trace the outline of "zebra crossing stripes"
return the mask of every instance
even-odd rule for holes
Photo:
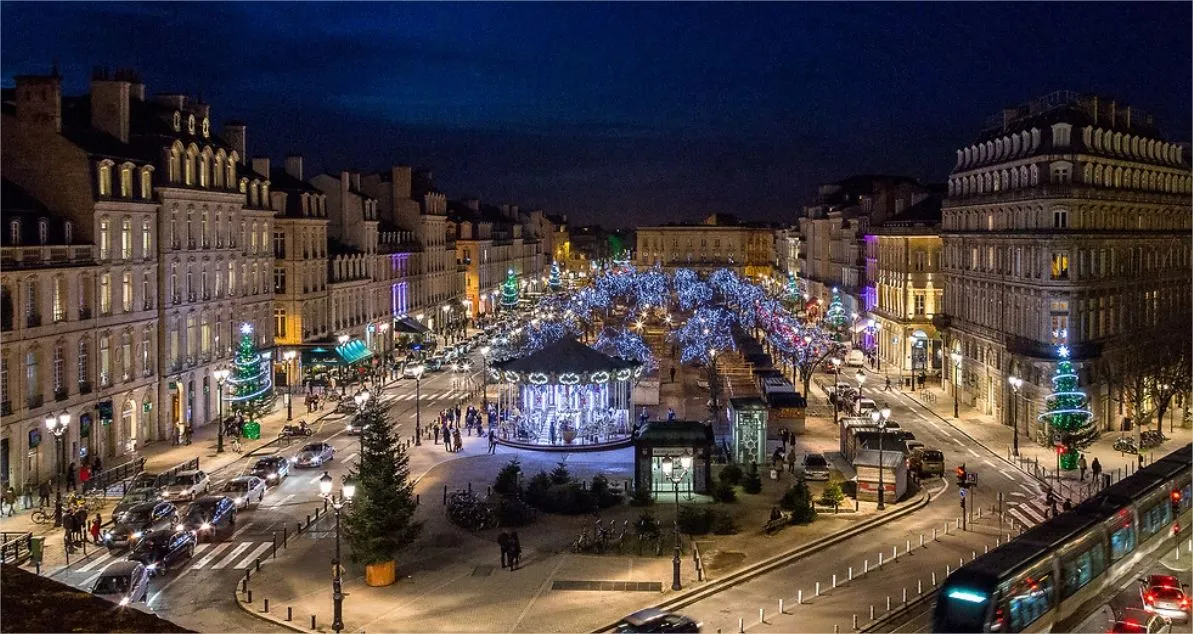
[[[243,542],[204,543],[196,545],[194,554],[190,561],[180,565],[178,569],[205,569],[216,570],[228,568],[237,569],[245,569],[254,565],[256,559],[263,556],[273,545],[272,541],[266,542],[247,541]],[[109,552],[104,552],[74,570],[88,575],[79,586],[88,590],[108,566],[123,560],[128,552],[115,555]]]
[[[1050,511],[1042,498],[1033,498],[1012,506],[1008,511],[1009,514],[1025,526],[1030,527],[1044,522],[1048,517]]]
[[[252,545],[252,542],[245,542],[236,546],[232,551],[232,552],[219,562],[212,565],[210,569],[221,569],[226,567],[238,556],[246,550]]]

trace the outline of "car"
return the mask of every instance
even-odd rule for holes
[[[175,527],[175,531],[189,531],[194,533],[197,541],[205,539],[213,540],[222,534],[229,537],[235,532],[236,514],[236,505],[232,498],[224,495],[202,497],[189,505],[185,515]]]
[[[402,372],[402,378],[418,378],[425,370],[420,363],[412,363],[405,366]]]
[[[129,547],[148,536],[160,532],[169,532],[178,521],[178,511],[173,503],[163,500],[145,502],[135,506],[121,514],[114,515],[114,525],[100,534],[109,551],[114,551]]]
[[[1187,622],[1190,618],[1190,598],[1186,588],[1177,577],[1170,575],[1154,574],[1144,578],[1140,578],[1140,594],[1144,610],[1180,622]]]
[[[363,432],[364,426],[360,417],[351,417],[345,421],[345,430],[350,435],[359,435]]]
[[[161,489],[153,486],[143,487],[128,490],[114,509],[113,514],[118,515],[129,510],[133,507],[146,502],[153,502],[161,499]]]
[[[353,398],[345,398],[340,400],[335,409],[335,413],[345,413],[349,414],[354,413],[359,409],[359,407]]]
[[[189,530],[154,533],[139,542],[129,555],[128,559],[143,564],[151,577],[167,573],[175,564],[184,559],[189,559],[193,556],[197,540],[195,534]]]
[[[633,613],[623,618],[615,627],[614,631],[618,633],[697,633],[701,631],[702,624],[680,614],[670,612],[656,608],[647,608]]]
[[[864,366],[866,360],[865,355],[860,349],[853,349],[848,352],[843,363],[849,367],[856,367],[860,368]]]
[[[249,473],[263,479],[270,486],[278,484],[289,475],[290,469],[290,461],[279,455],[260,457]]]
[[[177,473],[162,490],[162,497],[169,501],[193,500],[209,491],[210,485],[210,478],[202,470],[189,470]]]
[[[1165,634],[1171,631],[1171,623],[1163,617],[1146,611],[1134,608],[1125,608],[1118,614],[1109,631],[1113,634]]]
[[[944,459],[943,452],[937,449],[920,447],[913,450],[908,459],[908,463],[909,469],[916,473],[919,477],[944,476]]]
[[[267,487],[264,479],[254,475],[237,476],[228,481],[223,488],[223,493],[232,499],[237,509],[245,508],[254,503],[260,504],[263,500]]]
[[[296,454],[292,460],[295,466],[302,468],[316,468],[334,459],[334,448],[330,445],[324,442],[308,443]]]
[[[145,601],[148,593],[149,581],[149,574],[146,566],[138,561],[119,561],[106,567],[100,574],[91,588],[91,593],[123,606],[140,601]]]
[[[801,463],[801,471],[805,479],[810,480],[828,480],[830,476],[829,464],[823,455],[818,453],[805,453]]]
[[[446,360],[444,356],[440,355],[435,355],[428,359],[425,364],[426,371],[435,372],[443,371]]]
[[[132,480],[129,486],[129,490],[151,487],[160,488],[158,481],[160,474],[141,472]]]

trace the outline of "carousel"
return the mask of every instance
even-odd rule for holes
[[[633,426],[630,419],[633,386],[641,376],[643,369],[640,363],[606,355],[566,337],[535,352],[520,358],[494,363],[489,370],[491,378],[498,384],[498,442],[512,446],[544,450],[599,450],[630,445],[632,438]]]

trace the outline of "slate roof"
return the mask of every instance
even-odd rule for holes
[[[271,183],[271,189],[277,191],[291,191],[306,192],[314,194],[322,194],[322,191],[316,187],[287,173],[284,167],[272,167],[270,170],[269,179]]]
[[[932,195],[905,209],[900,213],[883,222],[879,227],[885,227],[906,226],[916,224],[935,226],[940,224],[942,216],[942,197]]]
[[[569,337],[565,337],[540,350],[520,358],[492,364],[501,369],[520,373],[537,372],[556,374],[572,372],[585,373],[614,370],[637,367],[639,363],[607,355],[591,348]]]
[[[3,230],[0,234],[0,243],[4,246],[40,246],[41,242],[38,227],[40,220],[45,219],[48,223],[48,232],[46,245],[66,245],[65,230],[66,219],[53,213],[40,201],[19,185],[7,179],[0,178],[0,217],[3,221]],[[9,223],[14,220],[20,220],[20,245],[12,244]],[[76,237],[72,244],[86,244]]]

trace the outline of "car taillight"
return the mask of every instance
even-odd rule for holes
[[[1182,598],[1180,603],[1182,607],[1187,608],[1190,606],[1190,600],[1187,596]]]
[[[1149,592],[1144,595],[1144,602],[1148,604],[1150,604],[1154,603],[1155,598],[1153,594]]]

